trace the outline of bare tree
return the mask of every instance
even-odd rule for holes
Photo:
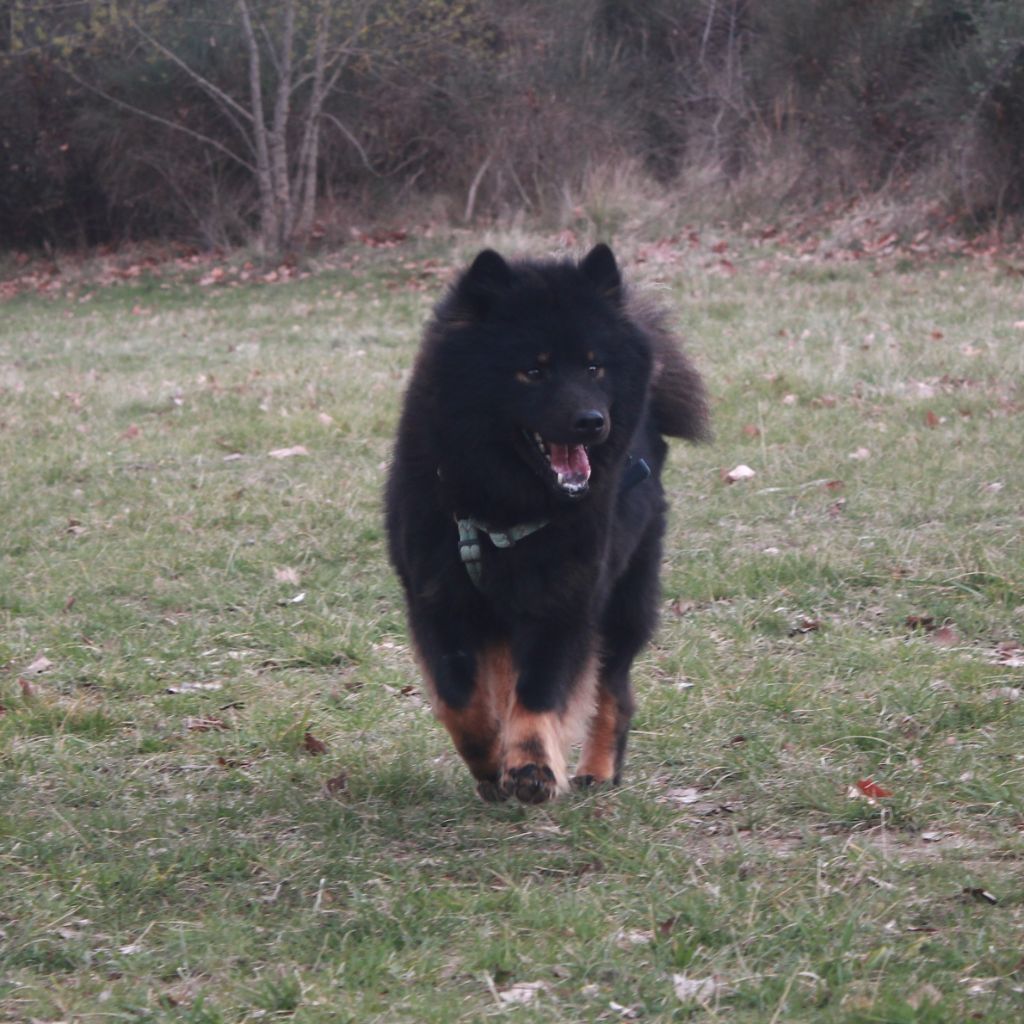
[[[221,84],[175,50],[174,42],[163,34],[170,22],[159,13],[147,22],[145,4],[139,6],[139,16],[124,18],[129,32],[205,94],[235,132],[232,138],[219,138],[104,89],[70,64],[65,69],[79,84],[125,110],[187,136],[225,157],[252,177],[258,197],[259,244],[266,255],[274,256],[303,247],[313,226],[318,188],[318,160],[325,104],[350,60],[359,52],[367,27],[369,0],[341,3],[336,0],[290,0],[260,4],[258,0],[235,0],[231,13],[248,66],[247,92]],[[332,114],[329,119],[366,158],[356,137]]]

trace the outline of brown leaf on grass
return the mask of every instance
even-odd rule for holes
[[[742,433],[749,438],[756,438],[760,437],[762,432],[760,428],[753,424],[745,424],[742,429]]]
[[[829,491],[835,491],[843,489],[845,486],[844,481],[840,479],[834,479],[824,482],[823,487]]]
[[[187,717],[184,721],[185,731],[195,732],[224,731],[228,729],[228,726],[223,720],[213,717]]]
[[[328,748],[326,744],[314,736],[308,729],[304,734],[302,745],[302,749],[311,755],[316,756],[322,755],[326,753]]]
[[[347,789],[348,780],[347,773],[343,771],[335,776],[325,781],[325,788],[328,794],[335,796],[345,792]]]
[[[828,506],[827,513],[831,518],[838,518],[845,511],[846,499],[840,499]]]
[[[928,410],[925,415],[925,425],[930,429],[934,429],[940,425],[941,421],[939,417],[931,410]]]
[[[1015,641],[1005,641],[997,644],[996,659],[999,664],[1009,667],[1024,667],[1024,648]]]
[[[792,636],[803,634],[820,630],[821,626],[820,620],[802,617],[791,630],[789,635]]]
[[[911,629],[921,629],[925,631],[930,631],[935,628],[934,617],[930,615],[924,614],[921,615],[914,614],[906,616],[905,625]]]
[[[25,700],[33,700],[36,696],[36,692],[34,687],[30,681],[20,676],[17,680],[19,686],[21,690],[22,696]]]
[[[231,768],[244,768],[250,766],[251,761],[233,758],[226,758],[222,756],[218,756],[217,761],[218,766],[226,769]]]
[[[869,778],[856,781],[855,786],[860,793],[869,798],[876,799],[890,797],[893,795],[892,791],[886,789]]]
[[[300,576],[299,571],[291,567],[282,567],[274,569],[274,577],[276,582],[297,586],[300,581]]]
[[[123,440],[131,440],[140,436],[141,430],[137,424],[132,423],[119,437]]]
[[[955,629],[951,626],[947,625],[943,625],[930,633],[930,638],[937,646],[944,647],[953,647],[960,644],[961,639]]]
[[[0,718],[4,717],[7,713],[7,707],[2,703],[0,703]]]

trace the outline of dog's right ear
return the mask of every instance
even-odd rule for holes
[[[467,312],[478,318],[486,315],[495,298],[512,283],[513,275],[512,269],[502,256],[492,249],[486,249],[480,252],[456,285],[455,298],[460,311]]]

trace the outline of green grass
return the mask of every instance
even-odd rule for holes
[[[542,252],[550,239],[494,237],[371,252],[290,283],[206,287],[171,275],[89,290],[88,282],[5,304],[0,346],[0,1020],[395,1022],[620,1020],[697,1021],[934,1022],[1017,1019],[1023,1006],[1024,670],[999,656],[999,645],[1024,640],[1023,297],[1019,281],[984,262],[808,264],[781,251],[734,242],[728,274],[710,251],[619,246],[632,279],[655,292],[683,326],[714,395],[716,443],[672,452],[662,629],[635,669],[640,703],[625,786],[540,809],[483,805],[420,694],[397,587],[384,558],[379,496],[403,383],[443,272],[485,242]],[[676,996],[672,976],[711,981],[694,1000]],[[869,777],[892,794],[873,802],[850,791]],[[756,478],[729,486],[721,474],[744,462]],[[527,1004],[508,1002],[522,983],[541,983]],[[300,445],[309,453],[276,460],[267,453]]]

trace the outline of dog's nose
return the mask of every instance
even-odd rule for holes
[[[576,437],[584,441],[598,437],[602,434],[605,428],[605,416],[600,410],[592,409],[580,413],[573,426],[573,430]]]

